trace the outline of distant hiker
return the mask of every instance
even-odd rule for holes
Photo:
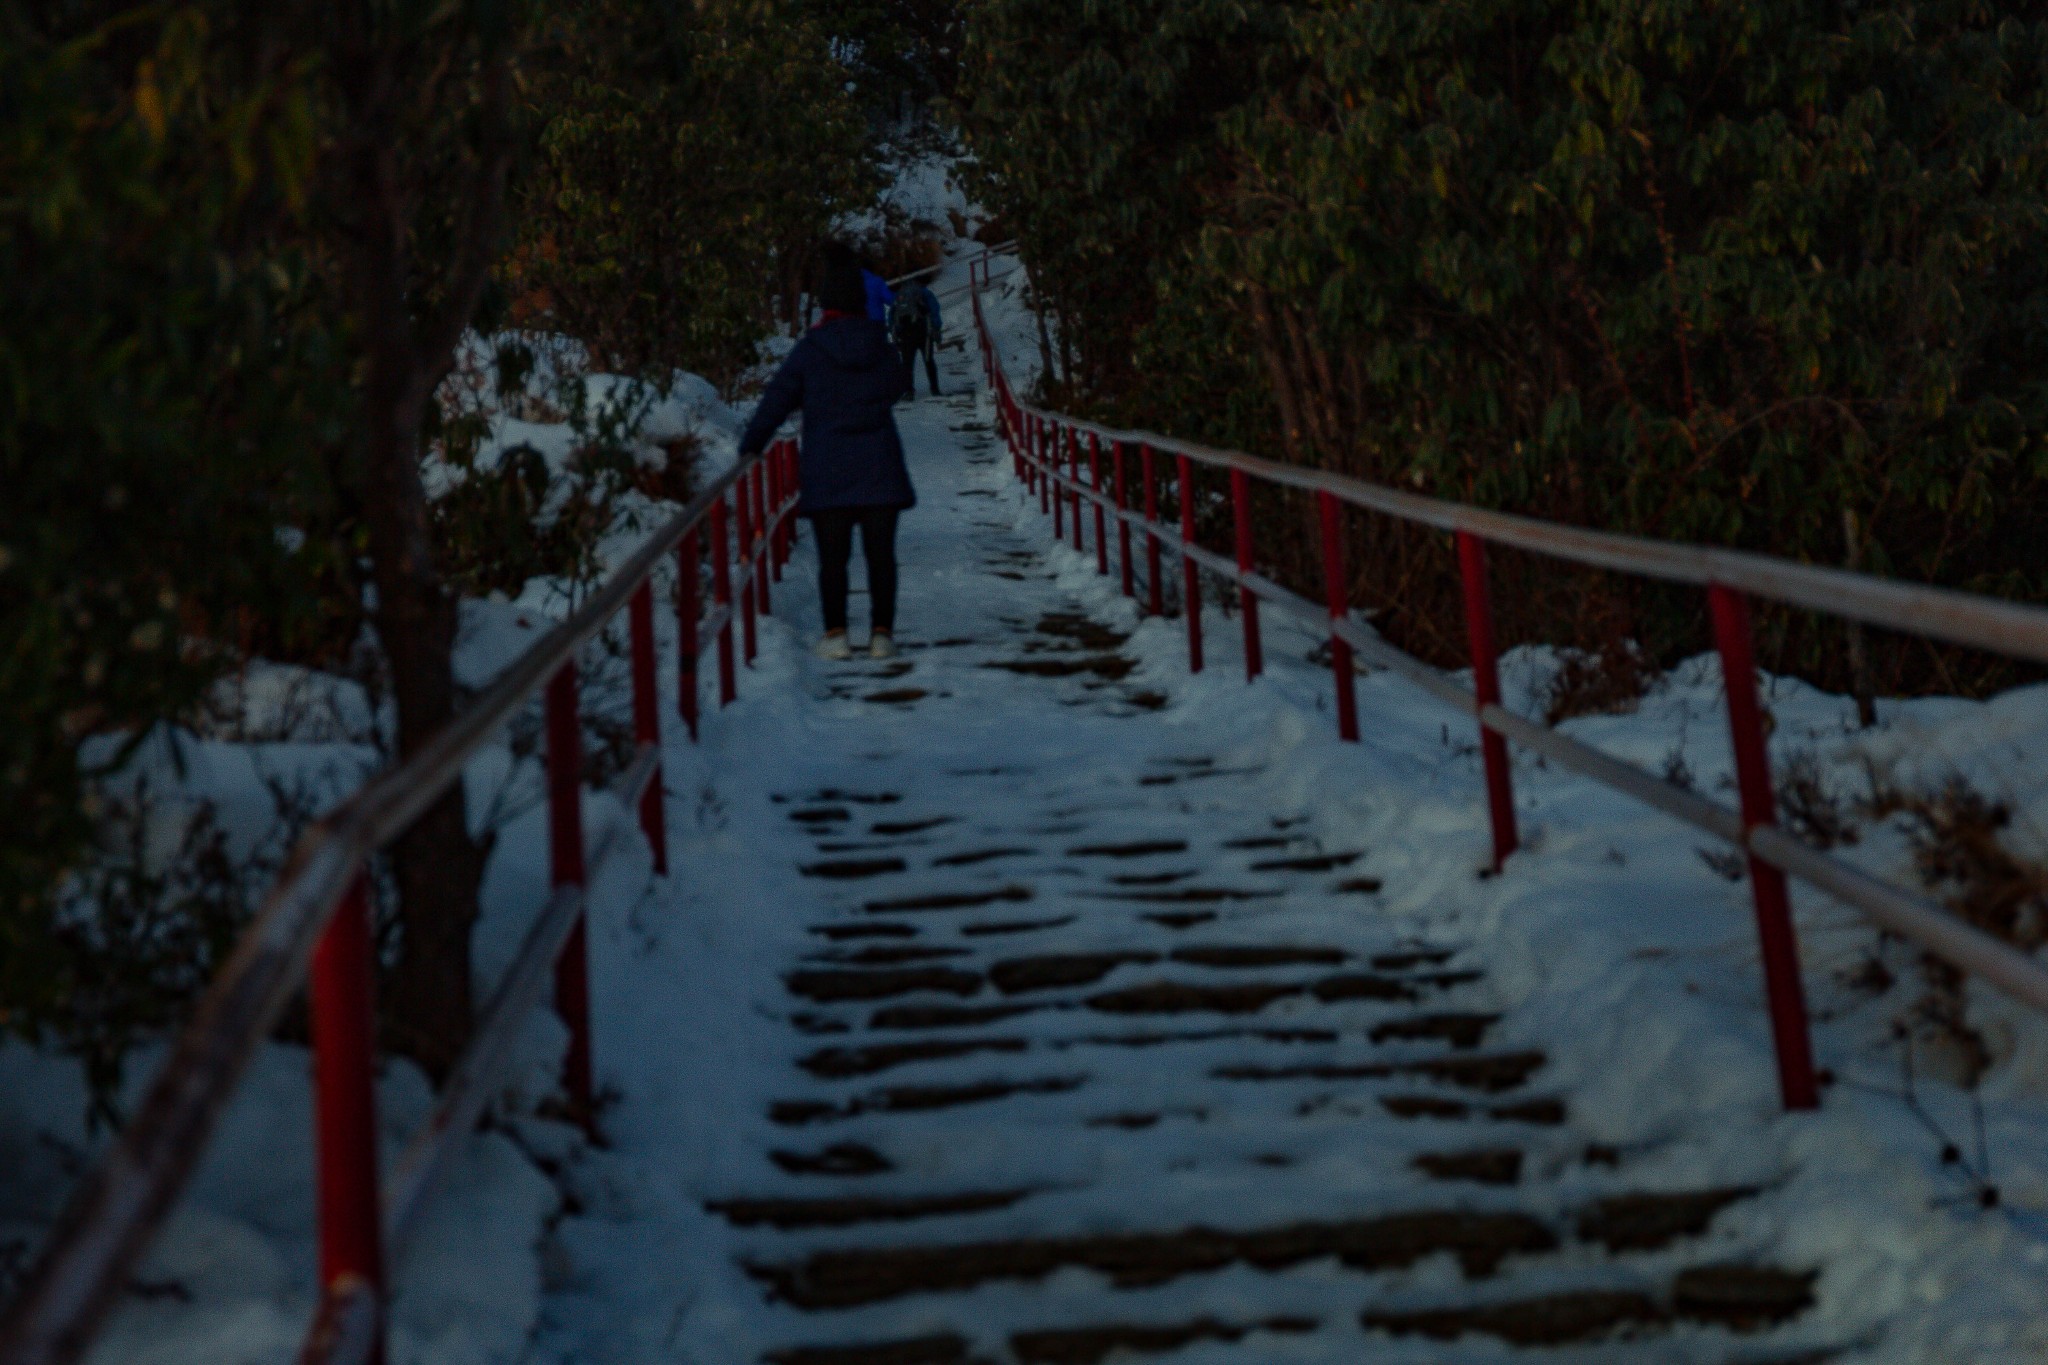
[[[815,533],[824,634],[816,648],[821,658],[837,661],[852,656],[847,636],[848,570],[854,532],[858,526],[868,571],[872,658],[892,658],[897,579],[894,543],[898,515],[916,502],[891,408],[905,387],[904,368],[883,325],[867,315],[867,289],[860,269],[849,257],[827,259],[818,293],[824,318],[796,345],[770,381],[742,437],[739,449],[743,456],[761,451],[789,414],[803,412],[798,515],[810,517]]]
[[[931,395],[940,396],[936,364],[937,339],[940,319],[939,303],[928,287],[910,284],[897,293],[891,312],[891,331],[903,358],[908,396],[914,397],[916,360],[922,354]]]

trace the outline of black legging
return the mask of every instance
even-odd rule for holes
[[[925,328],[908,328],[898,338],[898,346],[906,373],[907,392],[914,398],[915,392],[916,363],[919,356],[923,357],[930,394],[939,396],[939,384],[935,360],[936,348],[931,334]]]
[[[829,631],[842,631],[847,627],[848,569],[855,525],[859,526],[868,575],[872,629],[893,634],[897,589],[897,565],[894,542],[900,508],[893,507],[851,507],[812,512],[819,568],[819,587],[825,628]]]

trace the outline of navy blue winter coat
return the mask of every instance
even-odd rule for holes
[[[883,325],[867,318],[842,316],[817,326],[797,344],[770,381],[742,437],[741,454],[760,452],[790,413],[803,412],[803,432],[799,459],[800,485],[799,515],[848,507],[912,507],[916,501],[891,409],[907,388],[907,372]]]

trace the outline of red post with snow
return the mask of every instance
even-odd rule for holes
[[[749,548],[752,580],[756,596],[758,613],[764,616],[772,614],[768,565],[768,547],[771,518],[765,487],[766,463],[755,464],[744,482],[753,510],[753,538]]]
[[[1101,498],[1103,491],[1098,438],[1092,430],[1088,436],[1088,466],[1090,483],[1095,496],[1093,501],[1094,507],[1095,537],[1099,575],[1105,576],[1109,573],[1106,533],[1106,515]]]
[[[1748,866],[1759,935],[1766,991],[1784,1106],[1791,1111],[1817,1108],[1818,1092],[1795,932],[1791,918],[1787,885],[1783,871],[1750,854]],[[1721,663],[1735,760],[1740,810],[1745,834],[1775,824],[1775,801],[1756,679],[1749,609],[1745,596],[1716,583],[1709,588],[1709,605]]]
[[[643,580],[634,593],[629,607],[633,711],[636,745],[660,747],[660,731],[652,582]],[[640,823],[652,852],[655,871],[665,875],[668,867],[666,847],[662,776],[658,761],[639,802]]]
[[[1042,419],[1034,416],[1029,419],[1030,423],[1029,457],[1032,476],[1036,484],[1042,516],[1052,514],[1054,507],[1049,469],[1045,467],[1045,445],[1047,433],[1047,423]]]
[[[1071,492],[1072,542],[1074,550],[1079,554],[1084,548],[1083,541],[1082,494],[1080,480],[1080,439],[1077,430],[1068,427],[1066,433],[1065,452]]]
[[[1317,493],[1320,516],[1323,566],[1327,609],[1333,625],[1349,616],[1349,592],[1342,537],[1342,505],[1334,495],[1325,490]],[[1360,737],[1355,686],[1355,670],[1352,646],[1333,629],[1329,639],[1336,694],[1340,739],[1356,742]]]
[[[324,1299],[323,1318],[332,1318],[354,1295],[367,1294],[377,1320],[372,1362],[383,1361],[383,1299],[385,1276],[379,1181],[375,1075],[374,959],[366,878],[359,874],[319,939],[312,960],[309,998],[314,1066],[320,1279]]]
[[[1155,452],[1149,443],[1141,444],[1141,475],[1144,487],[1144,515],[1147,523],[1146,542],[1148,588],[1148,613],[1155,617],[1164,616],[1161,542],[1155,528],[1159,515]]]
[[[677,550],[676,610],[678,622],[678,710],[693,740],[697,738],[699,701],[698,667],[700,650],[699,631],[699,614],[701,607],[700,567],[700,536],[694,526],[683,538]]]
[[[735,563],[747,575],[739,590],[739,606],[742,625],[742,660],[750,668],[757,657],[758,644],[756,613],[758,574],[752,572],[752,549],[755,537],[748,481],[743,475],[733,489],[736,524],[734,555]]]
[[[1233,469],[1230,475],[1236,560],[1240,575],[1249,575],[1253,569],[1254,558],[1248,475],[1242,470]],[[1258,596],[1248,584],[1241,583],[1239,593],[1244,639],[1245,670],[1248,683],[1264,671],[1260,630]]]
[[[1135,598],[1134,567],[1132,561],[1130,527],[1124,515],[1129,509],[1124,443],[1120,441],[1111,441],[1112,452],[1115,506],[1119,514],[1117,521],[1122,595],[1128,598]]]
[[[1177,456],[1178,496],[1180,512],[1180,535],[1182,547],[1183,609],[1187,635],[1190,672],[1199,674],[1203,668],[1203,648],[1201,614],[1199,568],[1186,549],[1195,542],[1195,515],[1192,465],[1188,455]]]
[[[1483,541],[1466,531],[1455,532],[1459,559],[1476,700],[1480,707],[1501,704],[1493,621]],[[1492,869],[1497,872],[1519,845],[1508,756],[1503,736],[1482,721],[1480,728],[1483,767],[1487,787],[1493,847]]]
[[[722,495],[712,503],[710,511],[711,541],[711,559],[713,575],[713,601],[721,616],[717,641],[720,706],[728,705],[736,699],[736,676],[732,629],[732,592],[727,530],[727,503]]]

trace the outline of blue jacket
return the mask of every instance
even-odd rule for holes
[[[941,335],[943,327],[941,306],[937,297],[928,287],[920,285],[919,290],[921,298],[930,320],[930,332],[935,341]]]
[[[816,327],[797,344],[770,381],[742,437],[739,449],[743,456],[763,450],[780,424],[794,412],[803,412],[803,434],[799,453],[800,514],[850,507],[912,507],[916,501],[891,409],[908,387],[908,375],[883,325],[866,318],[837,317]]]
[[[863,270],[862,275],[866,290],[866,305],[868,318],[886,325],[895,295],[883,279],[871,271]]]

